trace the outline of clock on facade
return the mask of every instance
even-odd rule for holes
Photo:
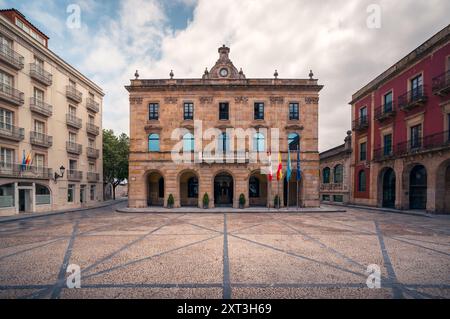
[[[228,70],[226,68],[222,68],[220,71],[220,76],[225,77],[228,75]]]

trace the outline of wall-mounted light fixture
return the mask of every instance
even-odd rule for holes
[[[62,178],[64,176],[65,168],[66,167],[62,166],[60,168],[60,173],[59,175],[56,171],[54,174],[54,179],[56,183],[58,178]]]

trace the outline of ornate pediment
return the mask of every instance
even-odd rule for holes
[[[230,49],[224,45],[218,49],[219,54],[219,58],[216,63],[211,69],[210,72],[206,69],[202,78],[205,79],[246,79],[242,69],[238,71],[229,58]]]

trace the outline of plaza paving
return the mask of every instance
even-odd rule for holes
[[[430,218],[349,208],[346,212],[297,214],[291,213],[248,214],[212,213],[184,213],[166,214],[118,213],[114,209],[125,207],[125,202],[112,206],[78,212],[0,223],[0,298],[450,298],[450,217]],[[68,289],[66,285],[66,268],[70,263],[81,266],[81,289]],[[369,264],[379,265],[381,272],[381,289],[369,289],[366,284]]]

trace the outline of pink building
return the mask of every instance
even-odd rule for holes
[[[450,45],[450,25],[449,25],[406,56],[353,95],[350,103],[352,107],[353,138],[352,177],[353,184],[351,194],[351,202],[356,204],[403,209],[418,209],[430,212],[443,212],[450,213]]]

